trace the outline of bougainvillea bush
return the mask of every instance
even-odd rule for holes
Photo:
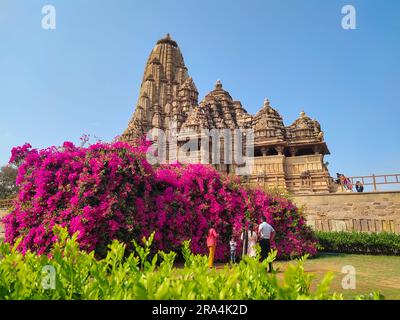
[[[248,189],[248,209],[251,214],[250,216],[252,221],[260,221],[262,216],[265,215],[268,222],[274,227],[276,234],[273,245],[278,251],[278,257],[283,258],[295,257],[307,253],[314,256],[317,252],[316,245],[317,241],[312,231],[306,224],[304,217],[300,214],[299,210],[288,198],[277,195],[269,195],[259,189]]]
[[[24,237],[19,247],[23,252],[29,249],[41,253],[47,252],[56,239],[51,231],[56,224],[67,228],[71,234],[79,231],[78,240],[82,248],[90,251],[95,249],[99,253],[105,253],[105,249],[112,239],[128,241],[140,233],[141,227],[136,217],[140,215],[137,201],[148,201],[154,172],[139,149],[128,148],[124,143],[104,144],[99,143],[86,148],[75,147],[72,143],[66,141],[60,149],[54,147],[43,150],[31,149],[29,145],[13,149],[10,161],[20,163],[17,181],[19,193],[12,212],[4,218],[6,227],[5,240],[12,243],[20,236]]]
[[[19,191],[13,211],[4,219],[6,230],[6,241],[12,243],[22,236],[19,248],[23,253],[28,250],[47,254],[57,239],[52,230],[55,225],[66,227],[71,235],[79,231],[78,242],[82,249],[89,251],[95,250],[98,256],[105,256],[107,245],[114,239],[126,243],[129,250],[133,239],[138,240],[155,232],[154,250],[178,251],[184,241],[190,239],[193,252],[202,254],[207,252],[205,241],[210,222],[214,221],[219,235],[215,259],[222,260],[228,257],[229,240],[232,235],[239,240],[243,225],[252,222],[259,223],[263,214],[277,232],[273,247],[278,250],[278,257],[284,258],[316,253],[316,240],[296,207],[287,198],[244,187],[237,178],[222,176],[211,166],[196,164],[187,165],[173,164],[153,168],[146,160],[146,147],[135,148],[123,142],[97,143],[88,147],[78,147],[67,141],[61,148],[54,147],[43,150],[32,149],[30,145],[14,148],[10,162],[20,165],[17,180]]]
[[[156,231],[155,238],[155,244],[164,250],[172,248],[177,249],[185,239],[191,239],[192,249],[195,253],[207,253],[206,236],[211,221],[215,221],[215,227],[219,235],[216,254],[216,259],[222,259],[228,255],[230,236],[234,233],[238,236],[241,229],[242,220],[246,211],[246,205],[244,201],[247,192],[242,188],[237,188],[227,179],[223,179],[217,171],[210,166],[195,164],[184,165],[177,164],[163,167],[156,170],[155,174],[160,192],[154,195],[155,209],[152,214],[156,223],[151,223],[148,229]],[[156,229],[150,228],[152,224]]]

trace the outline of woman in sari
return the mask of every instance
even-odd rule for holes
[[[256,255],[255,245],[257,244],[257,238],[258,240],[257,232],[254,231],[254,227],[253,224],[250,224],[247,233],[247,238],[246,236],[246,232],[242,233],[241,240],[243,241],[247,239],[247,255],[251,257],[255,257]]]

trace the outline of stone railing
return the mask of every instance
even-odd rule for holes
[[[372,190],[367,190],[370,191],[375,192],[379,191],[377,187],[384,185],[399,185],[397,190],[400,190],[400,174],[391,174],[377,175],[373,174],[370,176],[355,176],[347,177],[351,182],[353,186],[353,190],[355,189],[355,185],[357,181],[360,181],[364,186],[365,187],[367,186],[372,187]],[[345,190],[344,186],[340,184],[340,188],[343,192]]]

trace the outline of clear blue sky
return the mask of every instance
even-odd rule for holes
[[[332,176],[338,171],[350,175],[367,175],[373,173],[400,173],[400,0],[383,0],[341,1],[337,0],[213,1],[159,1],[31,0],[0,0],[0,164],[7,163],[11,147],[29,142],[35,147],[59,145],[66,140],[78,142],[83,133],[94,134],[107,141],[120,134],[125,129],[134,109],[146,60],[155,42],[169,32],[180,46],[190,73],[198,87],[201,98],[212,89],[216,80],[221,79],[225,88],[252,113],[257,112],[266,96],[284,118],[286,126],[291,124],[303,108],[310,117],[319,119],[332,155],[327,157]],[[57,29],[52,32],[41,29],[42,6],[46,4],[54,5],[57,11]],[[357,11],[357,30],[345,30],[341,28],[341,7],[346,4],[353,4]]]

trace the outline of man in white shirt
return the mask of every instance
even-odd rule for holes
[[[270,241],[273,240],[273,239],[275,235],[275,231],[271,225],[266,222],[266,217],[262,215],[262,222],[259,226],[258,231],[258,235],[260,240],[261,254],[261,261],[263,261],[267,258],[269,253],[271,249],[271,246]],[[267,272],[272,272],[272,263],[269,263],[269,271]]]

